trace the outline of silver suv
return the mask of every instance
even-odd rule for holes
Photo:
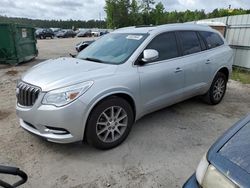
[[[233,56],[232,51],[223,38],[218,32],[207,26],[192,24],[175,24],[152,27],[131,27],[119,29],[102,37],[82,51],[76,58],[62,58],[46,61],[31,68],[21,79],[17,86],[17,114],[20,118],[20,124],[26,130],[53,142],[62,143],[68,143],[84,140],[96,147],[102,149],[107,149],[117,146],[125,140],[129,133],[134,122],[146,114],[184,100],[194,96],[201,95],[209,103],[214,105],[219,103],[225,94],[227,82],[232,68]]]

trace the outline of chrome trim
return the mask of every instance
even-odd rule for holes
[[[17,86],[18,91],[17,95],[17,99],[18,105],[26,107],[29,106],[33,106],[37,99],[41,91],[41,89],[39,87],[28,84],[24,82],[20,82]]]

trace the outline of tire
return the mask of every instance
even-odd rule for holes
[[[106,149],[110,149],[115,147],[121,144],[127,137],[130,131],[134,121],[134,116],[133,111],[129,103],[125,100],[121,98],[117,97],[110,97],[100,102],[92,111],[88,119],[86,131],[86,137],[88,143],[96,148],[105,150]],[[111,114],[113,109],[113,117],[111,120],[112,114]]]
[[[227,78],[225,74],[221,72],[218,72],[215,77],[212,83],[208,92],[203,96],[203,100],[207,103],[213,105],[219,104],[223,98],[225,94],[227,86]]]

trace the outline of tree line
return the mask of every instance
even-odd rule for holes
[[[16,23],[20,24],[27,25],[39,28],[62,28],[67,29],[86,28],[106,28],[106,21],[102,20],[90,20],[86,21],[80,20],[43,20],[37,19],[19,18],[3,16],[0,16],[0,23]]]
[[[31,26],[41,28],[52,28],[50,27],[59,28],[71,29],[82,28],[111,28],[113,29],[128,26],[135,25],[157,25],[171,23],[180,23],[198,20],[209,18],[221,17],[225,16],[245,14],[250,14],[250,10],[238,9],[216,9],[209,13],[205,13],[205,10],[198,10],[192,11],[188,10],[184,11],[166,11],[164,6],[161,2],[157,3],[153,0],[105,0],[106,3],[104,9],[107,15],[106,20],[90,20],[86,21],[80,20],[43,20],[37,19],[19,18],[3,16],[0,16],[0,23],[17,23]]]
[[[198,20],[202,19],[219,17],[235,15],[246,14],[250,14],[250,10],[236,9],[216,9],[209,13],[205,13],[205,10],[198,10],[192,11],[188,10],[184,11],[172,11],[170,12],[166,11],[164,5],[160,2],[156,4],[154,0],[106,0],[105,10],[107,15],[106,22],[107,20],[107,27],[112,28],[118,28],[127,26],[132,25],[157,25],[171,23],[180,23]]]

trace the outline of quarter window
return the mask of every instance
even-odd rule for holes
[[[170,59],[178,56],[178,49],[175,34],[172,32],[167,32],[169,33],[164,33],[159,35],[155,37],[147,47],[146,49],[153,49],[158,51],[159,53],[159,58],[155,61],[158,61]]]
[[[200,31],[201,36],[204,38],[207,44],[208,48],[209,49],[217,47],[223,45],[224,43],[220,36],[216,33],[203,31]]]
[[[199,40],[197,35],[196,32],[192,31],[182,31],[180,32],[179,32],[181,47],[182,45],[183,55],[185,55],[192,54],[198,52],[202,51],[201,50],[201,48]]]

